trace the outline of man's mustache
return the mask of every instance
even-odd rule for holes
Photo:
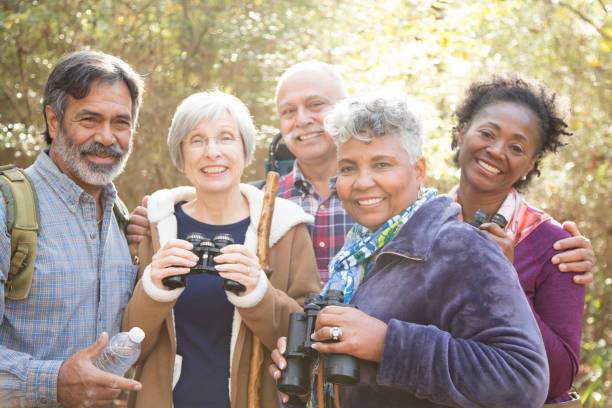
[[[79,148],[79,152],[81,155],[90,154],[105,156],[108,156],[116,158],[121,158],[124,153],[120,147],[116,144],[114,144],[107,146],[97,142],[89,142]]]
[[[286,135],[286,139],[291,140],[299,138],[302,136],[309,134],[316,133],[323,133],[325,132],[323,127],[313,127],[308,129],[300,131],[294,131],[290,132]]]

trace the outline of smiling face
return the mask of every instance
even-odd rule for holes
[[[189,132],[182,142],[182,150],[184,161],[184,173],[198,192],[211,194],[226,193],[239,188],[240,179],[245,166],[245,157],[243,143],[237,125],[229,114],[224,114],[215,120],[203,119]]]
[[[465,131],[461,132],[458,137],[459,155],[459,163],[461,170],[461,184],[482,192],[505,195],[509,192],[515,182],[527,174],[533,166],[537,158],[537,153],[540,140],[540,124],[535,114],[528,108],[520,104],[512,102],[499,102],[487,106],[477,113]]]
[[[304,163],[331,160],[335,160],[336,149],[333,140],[324,130],[324,119],[335,103],[343,97],[341,85],[329,73],[319,70],[311,69],[297,72],[284,80],[279,90],[277,98],[277,107],[280,119],[280,129],[287,147],[296,157],[298,161]]]
[[[338,176],[336,186],[344,208],[355,221],[373,231],[377,230],[381,226],[390,218],[400,213],[416,201],[419,188],[423,183],[425,176],[425,162],[423,158],[417,159],[413,166],[409,153],[402,147],[399,136],[392,134],[387,134],[381,137],[374,137],[371,143],[352,138],[341,146],[338,157]]]
[[[89,94],[85,98],[77,99],[68,96],[63,122],[60,127],[56,116],[48,104],[45,109],[51,139],[50,156],[57,166],[77,184],[86,190],[91,186],[101,186],[110,182],[123,168],[131,150],[132,122],[131,112],[132,102],[128,88],[122,80],[112,83],[101,82],[92,84]]]

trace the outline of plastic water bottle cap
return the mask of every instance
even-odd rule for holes
[[[133,342],[136,343],[141,343],[145,336],[144,332],[141,328],[137,327],[133,327],[133,328],[129,330],[128,335],[129,339]]]

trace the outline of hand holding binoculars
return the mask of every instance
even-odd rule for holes
[[[356,306],[343,304],[343,292],[336,290],[329,290],[324,297],[317,294],[310,294],[305,298],[304,307],[304,312],[294,312],[290,314],[289,330],[287,338],[287,347],[284,356],[287,362],[287,366],[277,383],[277,388],[284,393],[295,396],[307,394],[310,390],[311,365],[319,354],[312,346],[314,341],[310,339],[315,327],[316,319],[318,312],[328,305],[333,305],[347,307],[354,307]],[[359,368],[358,361],[355,357],[344,354],[327,354],[324,361],[323,374],[327,383],[349,385],[359,382]]]
[[[488,213],[480,209],[478,209],[475,214],[473,219],[468,223],[478,229],[482,223],[488,222],[490,217]],[[507,226],[507,220],[502,214],[498,213],[491,217],[490,221],[498,225],[503,229]]]
[[[215,257],[221,253],[221,249],[226,246],[234,243],[233,237],[229,234],[218,234],[211,240],[200,233],[193,232],[187,235],[186,240],[193,245],[192,251],[198,258],[196,265],[191,268],[189,273],[182,275],[169,276],[162,279],[162,283],[166,286],[172,289],[178,288],[186,286],[186,275],[205,273],[218,276],[218,272],[215,267],[216,266]],[[224,289],[237,294],[246,290],[245,286],[236,281],[228,279],[223,279],[223,285]]]

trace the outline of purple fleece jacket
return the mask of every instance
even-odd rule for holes
[[[499,247],[483,233],[456,218],[461,209],[449,196],[441,196],[423,205],[376,258],[374,270],[358,289],[352,302],[365,312],[388,324],[381,364],[360,360],[361,379],[357,385],[340,387],[340,400],[343,407],[438,407],[443,406],[466,407],[541,407],[545,400],[548,388],[548,366],[542,337],[513,267],[503,255]]]
[[[585,294],[585,286],[573,283],[573,273],[561,273],[557,266],[550,262],[553,255],[559,252],[553,249],[553,243],[570,235],[557,224],[549,220],[541,224],[514,248],[515,265],[520,281],[537,321],[545,344],[550,372],[550,383],[548,392],[547,403],[566,401],[570,398],[567,393],[578,370]]]

